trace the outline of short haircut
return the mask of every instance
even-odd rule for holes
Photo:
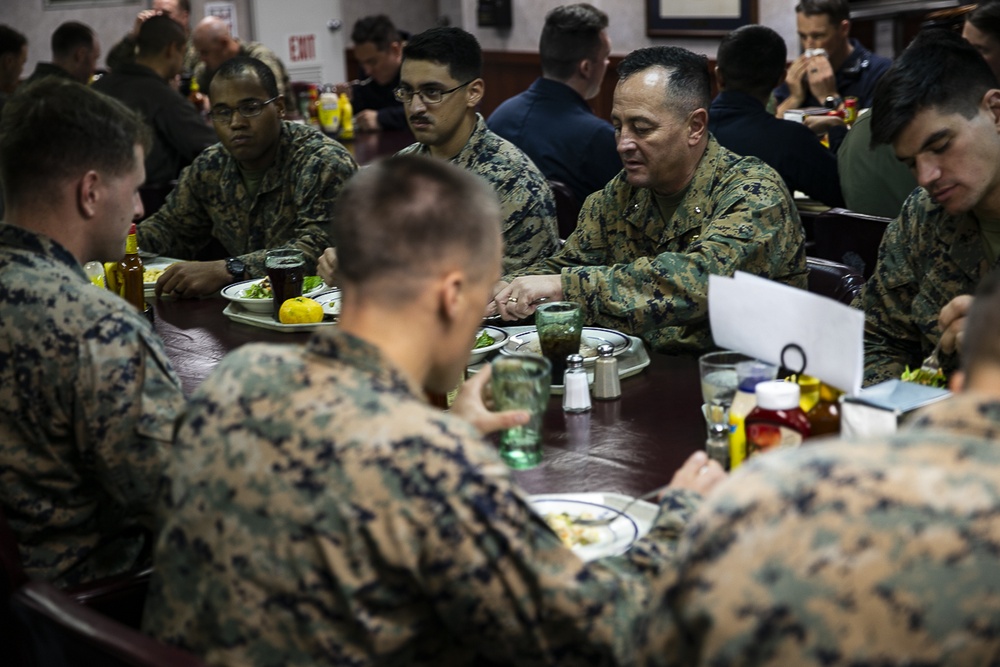
[[[159,54],[165,51],[169,45],[174,44],[184,48],[187,42],[187,38],[183,27],[178,24],[167,15],[158,15],[145,20],[142,24],[136,40],[137,51],[140,56],[151,56]]]
[[[0,55],[11,53],[19,54],[27,42],[27,40],[25,36],[12,28],[4,24],[0,24]]]
[[[980,31],[1000,41],[1000,0],[990,0],[986,2],[981,2],[976,5],[974,10],[969,13],[966,19],[971,24]]]
[[[224,62],[213,75],[209,84],[211,91],[211,84],[220,79],[236,79],[255,74],[265,92],[270,99],[279,95],[276,78],[272,70],[264,63],[258,59],[246,56],[238,56]]]
[[[545,76],[559,80],[567,80],[571,78],[582,60],[595,60],[601,47],[600,33],[608,27],[608,17],[606,13],[586,3],[581,3],[557,7],[547,14],[539,43],[539,47],[542,69]]]
[[[994,270],[986,276],[977,289],[967,317],[962,344],[962,369],[965,373],[967,380],[972,378],[978,369],[989,367],[1000,367],[1000,270]]]
[[[376,282],[382,287],[387,282],[395,285],[390,298],[403,298],[419,288],[419,278],[431,276],[444,259],[459,259],[475,277],[490,268],[487,261],[494,253],[498,259],[501,241],[499,204],[494,190],[482,179],[445,161],[416,155],[401,155],[382,160],[359,172],[345,186],[337,201],[332,234],[336,241],[339,276],[344,284],[362,288]]]
[[[711,85],[707,58],[682,48],[671,46],[658,46],[638,49],[628,54],[621,62],[618,67],[619,80],[623,81],[634,74],[653,67],[661,67],[669,72],[668,85],[665,95],[667,105],[684,114],[690,113],[699,108],[708,109],[711,99]]]
[[[897,59],[876,86],[871,114],[871,146],[892,143],[921,110],[935,109],[943,113],[958,113],[968,119],[974,117],[987,90],[998,87],[996,77],[979,52],[958,34],[946,29],[929,29],[921,32]]]
[[[51,36],[51,50],[54,57],[59,58],[69,57],[78,48],[82,46],[93,49],[95,36],[93,30],[88,26],[79,22],[72,21],[61,24]]]
[[[26,86],[9,99],[0,120],[0,176],[7,202],[25,202],[33,198],[50,196],[53,182],[65,178],[72,178],[91,169],[115,176],[124,176],[136,167],[134,148],[138,143],[148,153],[152,144],[151,131],[140,115],[120,102],[73,81],[49,77]]]
[[[408,41],[403,50],[403,60],[412,60],[429,61],[447,66],[449,73],[454,79],[465,82],[481,77],[482,69],[482,52],[478,42],[474,36],[464,30],[454,27],[437,27],[415,35]]]
[[[392,43],[401,41],[401,36],[388,16],[380,14],[378,15],[364,17],[355,22],[352,30],[351,39],[355,45],[368,42],[373,43],[378,51],[387,51]]]
[[[833,24],[838,24],[842,21],[850,19],[850,10],[847,0],[802,0],[795,8],[796,13],[801,13],[806,16],[827,15]]]
[[[727,34],[721,41],[717,56],[717,63],[724,80],[726,90],[738,91],[757,96],[768,95],[782,77],[786,67],[787,48],[782,37],[772,29],[762,25],[745,25]]]

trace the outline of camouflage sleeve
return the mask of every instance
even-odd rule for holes
[[[100,319],[84,334],[80,368],[88,377],[78,379],[79,417],[76,422],[83,460],[92,462],[103,489],[122,507],[133,508],[148,520],[152,518],[167,448],[172,442],[175,421],[181,416],[186,402],[178,381],[154,333],[129,316],[113,313]]]
[[[205,167],[207,161],[204,156],[182,171],[177,187],[169,193],[163,206],[155,213],[137,225],[137,239],[141,249],[147,251],[181,259],[193,259],[213,235],[213,225],[210,213],[206,207],[203,190],[211,187],[218,181],[207,177],[211,169]]]
[[[917,240],[911,231],[925,222],[915,204],[917,199],[910,197],[904,205],[898,217],[889,224],[880,246],[878,260],[874,273],[864,286],[861,302],[865,315],[865,371],[864,384],[868,385],[900,377],[906,365],[919,366],[922,360],[919,328],[912,318],[912,305],[920,290],[920,284],[913,262],[921,250],[913,246]]]
[[[342,188],[357,170],[357,165],[352,156],[336,142],[326,142],[309,154],[297,156],[289,167],[295,175],[293,196],[295,214],[271,221],[270,236],[288,240],[282,244],[266,244],[264,248],[240,256],[246,265],[249,276],[266,276],[265,259],[266,251],[274,247],[295,247],[305,255],[307,272],[313,272],[320,256],[332,243],[329,231],[332,226],[334,206]]]
[[[645,338],[656,347],[669,346],[703,349],[712,346],[710,329],[701,325],[707,321],[708,274],[731,275],[737,270],[777,278],[793,273],[803,260],[801,227],[784,185],[770,178],[733,180],[715,195],[714,217],[695,230],[684,251],[665,252],[614,263],[608,261],[614,239],[606,237],[606,229],[622,215],[615,199],[591,195],[582,211],[577,231],[568,239],[565,249],[550,264],[560,269],[564,297],[585,304],[586,320],[599,325],[627,331]]]
[[[555,254],[559,247],[558,229],[556,221],[554,196],[550,187],[540,174],[522,174],[497,188],[501,206],[503,241],[504,239],[503,272],[507,273],[536,263]]]

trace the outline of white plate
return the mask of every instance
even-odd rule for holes
[[[615,519],[605,526],[595,527],[598,531],[598,541],[591,544],[573,547],[573,551],[583,560],[589,561],[626,552],[634,542],[644,536],[649,530],[659,510],[657,506],[643,501],[635,502],[624,515],[616,511],[616,507],[624,507],[632,498],[621,494],[548,494],[529,496],[531,507],[540,515],[565,513],[572,517],[578,517],[586,514],[595,519],[617,515]]]
[[[601,344],[610,344],[614,348],[613,356],[618,356],[630,348],[632,342],[629,336],[615,330],[593,327],[584,327],[581,332],[581,353],[588,352],[584,356],[584,364],[589,366],[595,364],[597,357],[597,347]],[[510,354],[529,352],[541,355],[541,350],[537,330],[532,330],[512,336],[505,345],[500,349],[501,353]]]
[[[492,352],[500,348],[507,342],[508,336],[507,332],[500,328],[493,326],[485,326],[476,331],[476,339],[484,330],[493,339],[494,343],[490,345],[479,348],[472,348],[468,365],[472,365],[478,363],[483,360]]]
[[[259,283],[264,279],[260,278],[234,283],[224,288],[221,292],[223,297],[239,305],[248,311],[262,313],[272,313],[272,298],[245,298],[242,293],[252,285]],[[322,282],[318,287],[302,295],[306,297],[313,298],[331,289]]]
[[[339,317],[341,310],[341,292],[339,288],[332,288],[332,291],[311,298],[318,302],[323,307],[324,315],[330,316],[334,318]]]
[[[161,272],[179,260],[159,257],[147,260],[143,258],[143,264],[144,272],[153,270],[157,270]],[[144,279],[144,290],[155,289],[156,280],[146,282]]]

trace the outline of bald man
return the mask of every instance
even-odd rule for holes
[[[289,77],[283,64],[274,52],[262,44],[254,42],[242,42],[231,34],[228,24],[218,17],[208,16],[201,20],[193,31],[192,40],[201,62],[195,68],[194,75],[201,91],[207,91],[213,74],[225,62],[237,56],[243,56],[255,58],[265,63],[274,73],[278,86],[278,91],[286,100],[292,100]]]

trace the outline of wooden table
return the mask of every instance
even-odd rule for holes
[[[393,155],[415,141],[412,133],[408,130],[385,130],[378,132],[356,132],[354,139],[342,141],[343,145],[355,158],[359,165],[366,166],[379,158]]]
[[[590,413],[570,414],[561,410],[561,396],[552,396],[545,416],[543,464],[532,470],[514,472],[516,480],[530,493],[559,492],[613,491],[634,495],[645,492],[665,483],[688,455],[705,444],[705,428],[701,413],[700,384],[696,359],[650,353],[651,363],[641,374],[622,380],[622,397],[614,401],[595,401]],[[155,300],[155,324],[187,394],[192,393],[226,353],[248,342],[304,343],[310,334],[277,332],[232,322],[221,313],[227,302],[219,297],[199,300]]]

